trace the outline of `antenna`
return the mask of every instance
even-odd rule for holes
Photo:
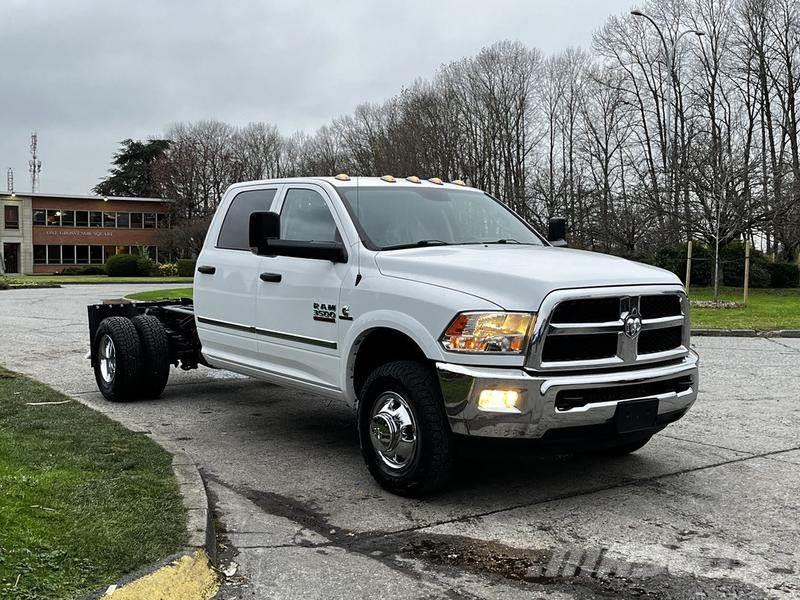
[[[38,136],[36,132],[31,133],[31,142],[30,147],[32,159],[29,162],[29,171],[31,174],[31,191],[33,194],[40,183],[40,177],[42,162],[38,158]]]
[[[7,171],[7,191],[13,194],[14,190],[14,174],[13,169],[9,167]]]

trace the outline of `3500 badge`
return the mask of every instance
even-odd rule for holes
[[[335,304],[328,304],[313,302],[313,319],[316,321],[335,323],[336,321],[336,314],[337,308]]]

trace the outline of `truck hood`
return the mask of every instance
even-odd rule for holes
[[[655,267],[600,253],[570,249],[540,246],[514,245],[468,245],[419,248],[377,252],[376,257],[377,267],[383,275],[423,282],[479,296],[508,310],[537,310],[546,295],[556,289],[633,285],[681,284],[680,280],[671,272]]]

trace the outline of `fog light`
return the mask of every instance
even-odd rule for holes
[[[520,413],[520,396],[519,392],[512,390],[485,389],[481,391],[478,402],[478,408],[483,411],[509,413]]]

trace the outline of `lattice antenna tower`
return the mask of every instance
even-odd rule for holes
[[[9,167],[7,171],[7,192],[14,194],[14,174],[13,169]]]
[[[38,136],[36,132],[31,133],[31,142],[30,146],[31,154],[31,159],[29,162],[29,171],[31,175],[31,193],[35,192],[40,183],[40,176],[42,164],[41,160],[38,157]]]

